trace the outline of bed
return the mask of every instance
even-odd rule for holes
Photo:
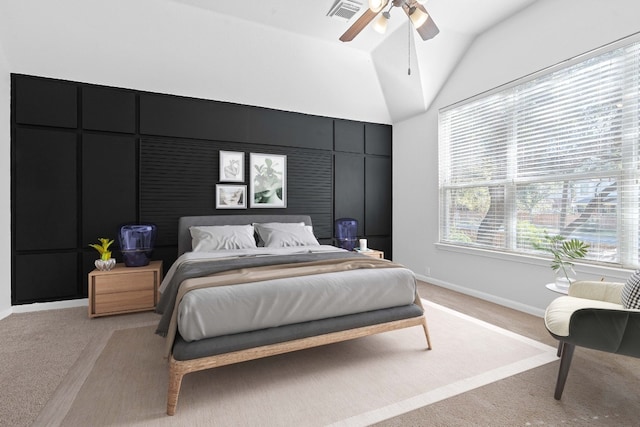
[[[203,370],[414,326],[422,326],[429,350],[431,346],[426,319],[412,272],[399,264],[317,243],[313,232],[311,218],[306,215],[217,215],[180,217],[178,228],[178,258],[168,271],[160,287],[161,295],[156,311],[162,315],[156,333],[166,337],[166,353],[169,363],[167,414],[174,416],[184,375]]]

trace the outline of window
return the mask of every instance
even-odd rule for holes
[[[639,133],[640,129],[640,42],[632,43],[612,48],[539,74],[439,111],[439,130],[440,239],[442,243],[529,254],[537,253],[533,246],[546,233],[581,239],[590,245],[588,260],[628,267],[639,267],[640,211]]]

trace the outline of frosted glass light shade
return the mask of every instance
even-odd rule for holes
[[[388,23],[389,15],[386,11],[382,15],[375,20],[372,26],[375,31],[383,35],[386,31]]]
[[[385,0],[369,0],[369,7],[373,12],[378,13],[383,8],[385,4]]]
[[[418,28],[422,26],[427,20],[429,16],[429,15],[418,8],[416,7],[413,11],[409,16],[415,28]]]

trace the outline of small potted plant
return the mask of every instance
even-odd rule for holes
[[[551,268],[556,274],[556,286],[559,288],[567,289],[575,279],[575,272],[573,269],[573,260],[584,258],[588,252],[589,245],[578,239],[568,239],[560,235],[551,236],[545,232],[544,238],[545,244],[534,243],[533,245],[536,249],[551,253],[553,257],[551,264]]]
[[[103,271],[108,271],[114,268],[116,261],[115,259],[111,257],[111,252],[108,247],[113,243],[113,239],[102,238],[98,238],[100,244],[90,244],[89,246],[97,250],[101,257],[94,262],[97,269]]]

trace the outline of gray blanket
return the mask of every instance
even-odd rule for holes
[[[185,280],[192,278],[201,277],[241,268],[246,268],[284,264],[298,263],[331,259],[340,259],[357,258],[365,256],[354,252],[330,252],[326,253],[309,253],[289,255],[257,256],[243,256],[231,258],[218,259],[210,261],[186,262],[180,265],[165,289],[156,307],[156,312],[162,314],[156,333],[162,336],[167,336],[180,284]]]

